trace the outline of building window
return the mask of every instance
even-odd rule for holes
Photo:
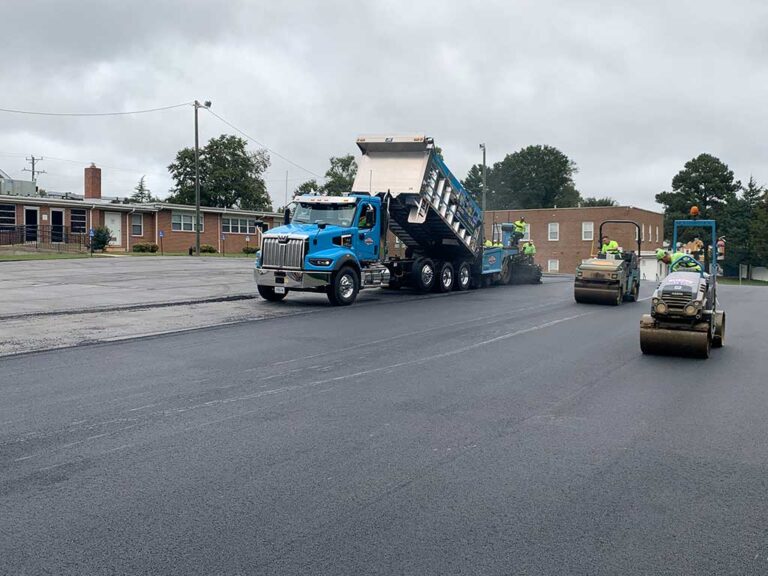
[[[16,223],[15,214],[16,210],[15,205],[0,204],[0,229],[9,228],[14,227]]]
[[[592,241],[594,238],[594,222],[582,222],[582,241]]]
[[[526,241],[530,240],[530,224],[526,222],[525,227],[525,231],[522,240]]]
[[[395,236],[394,239],[394,246],[399,248],[399,247],[403,246],[403,244],[399,237]]]
[[[559,272],[559,260],[557,259],[549,259],[548,262],[548,272]]]
[[[548,224],[548,241],[559,241],[559,223],[555,222]]]
[[[257,221],[254,219],[248,219],[227,217],[222,219],[222,233],[245,234],[255,234],[257,226]]]
[[[656,233],[656,243],[659,243],[659,228],[657,225],[655,229]]]
[[[640,224],[641,237],[641,241],[645,242],[645,231],[644,224]]]
[[[80,233],[84,234],[86,231],[86,210],[82,209],[71,209],[70,214],[70,228],[72,233]]]
[[[143,214],[132,214],[131,219],[131,232],[132,236],[143,236]]]
[[[252,218],[221,218],[221,231],[227,234],[256,234],[256,221]]]
[[[195,219],[195,212],[172,211],[172,231],[195,231],[194,223]],[[204,232],[204,214],[201,213],[200,218],[200,231]]]
[[[492,236],[491,240],[494,242],[502,242],[502,223],[494,223],[492,229]]]

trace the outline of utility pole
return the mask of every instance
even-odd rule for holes
[[[484,213],[486,210],[486,147],[485,143],[479,144],[479,146],[483,153],[482,168],[482,209]]]
[[[198,119],[198,109],[201,107],[210,108],[212,102],[206,101],[202,104],[196,100],[194,102],[194,116],[195,138],[195,200],[196,204],[195,229],[196,236],[195,255],[200,257],[200,202],[199,169],[199,142]]]
[[[288,201],[288,177],[289,173],[287,169],[286,171],[285,188],[285,198],[284,211],[286,207],[287,209]]]
[[[31,170],[26,168],[21,171],[27,172],[31,172],[31,178],[33,182],[36,182],[36,175],[47,173],[45,171],[36,169],[36,163],[45,159],[41,157],[37,158],[33,155],[29,158],[26,158],[26,161],[31,163]]]

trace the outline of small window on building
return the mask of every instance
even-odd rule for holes
[[[397,247],[401,247],[403,244],[399,237],[395,236],[394,239],[394,246]]]
[[[255,219],[247,219],[226,217],[222,219],[222,233],[245,234],[251,234],[255,233],[257,228]]]
[[[641,237],[641,241],[645,241],[645,231],[644,224],[642,224],[640,225]]]
[[[14,227],[16,223],[15,215],[16,209],[15,205],[9,204],[0,204],[0,229],[6,229]]]
[[[84,234],[86,231],[86,209],[71,209],[70,214],[70,229],[72,233],[77,233]]]
[[[555,222],[548,224],[548,241],[559,241],[559,223]]]
[[[559,272],[559,260],[557,259],[549,259],[548,262],[548,272]]]
[[[190,232],[195,231],[194,223],[195,219],[195,212],[172,211],[172,231],[188,231]],[[204,215],[200,214],[200,231],[204,232]]]
[[[494,242],[501,242],[502,238],[502,223],[494,223],[492,227],[492,236],[491,240]]]
[[[530,235],[530,224],[526,222],[525,227],[525,231],[522,240],[526,240],[524,241],[530,240],[531,236]]]
[[[656,243],[659,243],[659,228],[657,225],[655,229],[656,235]]]
[[[592,241],[594,238],[594,222],[582,222],[582,241]]]
[[[132,214],[131,219],[131,232],[132,236],[143,236],[143,214]]]

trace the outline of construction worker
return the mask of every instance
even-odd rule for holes
[[[694,262],[687,258],[681,261],[685,257],[690,255],[683,252],[675,252],[672,254],[662,249],[657,249],[656,256],[657,260],[661,261],[669,265],[670,272],[681,270],[693,271],[700,272],[702,269],[698,263]]]
[[[526,222],[524,216],[522,216],[517,220],[513,224],[515,228],[512,239],[515,245],[525,234],[527,227]]]
[[[614,240],[610,240],[610,239],[607,235],[602,237],[602,244],[601,253],[605,254],[610,253],[619,253],[619,247],[618,242]]]
[[[488,239],[487,238],[484,242],[484,247],[492,247],[493,245],[493,244],[492,240]]]
[[[536,249],[535,245],[532,240],[528,240],[530,241],[525,242],[523,246],[523,253],[526,257],[527,260],[531,263],[533,263],[534,257],[536,253]]]

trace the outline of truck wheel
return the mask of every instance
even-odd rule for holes
[[[347,266],[345,266],[335,273],[331,283],[327,289],[327,295],[331,304],[335,306],[346,306],[352,304],[356,299],[359,289],[359,281],[355,270]]]
[[[712,347],[720,348],[724,345],[725,337],[725,311],[720,311],[715,313],[715,324],[714,335],[712,339]]]
[[[414,264],[412,273],[414,278],[414,284],[417,289],[422,292],[428,292],[432,287],[435,281],[435,268],[432,260],[425,258],[419,258]]]
[[[456,289],[460,291],[465,291],[469,289],[471,282],[471,272],[469,264],[466,262],[461,262],[455,269],[457,270],[456,275],[456,279],[454,283]]]
[[[512,277],[512,267],[508,259],[505,259],[502,268],[500,276],[498,283],[503,285],[510,284]]]
[[[455,282],[455,278],[453,266],[448,262],[444,262],[439,267],[439,272],[436,280],[435,287],[436,291],[442,293],[451,291],[453,289]]]
[[[275,287],[269,286],[257,285],[257,289],[261,297],[268,301],[273,302],[277,302],[283,300],[287,294],[288,289],[286,288],[284,293],[280,294],[275,292]]]

